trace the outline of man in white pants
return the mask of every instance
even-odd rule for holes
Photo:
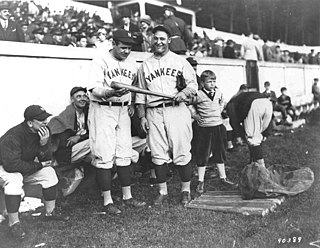
[[[250,154],[250,162],[256,162],[263,166],[265,166],[263,155],[262,144],[264,137],[268,136],[271,127],[270,122],[271,124],[272,115],[273,111],[272,104],[264,95],[258,92],[250,92],[246,91],[239,94],[231,99],[227,106],[227,110],[230,118],[230,123],[234,131],[246,139],[249,146]]]
[[[81,178],[75,183],[74,178],[77,174],[83,177],[83,165],[81,162],[91,163],[91,155],[89,141],[89,132],[87,124],[88,114],[88,102],[87,89],[79,86],[71,88],[70,95],[71,103],[59,115],[52,118],[48,124],[52,136],[51,138],[53,157],[57,164],[55,168],[58,175],[59,181],[64,180],[65,182],[62,186],[62,192],[65,197],[70,194],[75,190],[77,185],[81,182]]]
[[[158,97],[140,94],[136,94],[136,102],[139,116],[143,130],[147,133],[148,143],[151,150],[152,161],[155,166],[157,180],[160,190],[159,195],[154,202],[155,205],[161,205],[168,196],[166,178],[166,164],[172,159],[173,163],[177,166],[182,184],[181,190],[182,194],[181,201],[183,205],[187,204],[191,199],[190,192],[190,184],[192,171],[190,163],[191,157],[191,153],[192,125],[190,112],[184,102],[195,95],[198,88],[195,72],[189,63],[183,58],[169,50],[170,37],[171,35],[167,27],[160,25],[154,28],[154,54],[144,62],[139,69],[138,78],[139,87],[153,91],[167,94],[173,96],[173,100],[164,99]],[[177,87],[177,78],[178,74],[182,74],[185,81],[185,87],[179,91]]]
[[[7,131],[0,139],[0,187],[4,187],[5,200],[8,216],[10,231],[13,237],[18,239],[22,239],[27,235],[20,224],[18,212],[23,192],[22,188],[24,184],[40,184],[42,187],[42,191],[44,199],[45,207],[44,219],[51,220],[67,220],[70,218],[55,211],[56,187],[58,180],[55,172],[51,165],[51,154],[49,141],[50,135],[47,125],[47,119],[51,114],[47,113],[43,108],[37,105],[32,105],[27,107],[24,113],[25,121]]]
[[[120,82],[128,85],[132,85],[136,79],[137,69],[136,62],[129,57],[131,48],[134,43],[130,33],[122,29],[113,32],[113,50],[101,52],[94,58],[92,62],[89,81],[90,103],[88,119],[90,146],[93,158],[92,165],[97,169],[97,182],[101,189],[104,200],[104,207],[102,211],[113,214],[120,214],[121,212],[113,203],[111,195],[111,170],[114,163],[117,167],[117,172],[122,189],[123,197],[123,203],[128,206],[143,207],[146,203],[133,198],[131,192],[131,182],[130,169],[132,152],[131,123],[130,117],[133,113],[133,106],[131,106],[131,95],[127,89],[114,90],[110,86],[112,81]]]

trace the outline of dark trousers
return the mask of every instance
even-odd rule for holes
[[[227,139],[226,130],[225,126],[222,124],[217,126],[211,127],[198,127],[198,134],[197,157],[197,166],[207,166],[208,162],[211,153],[212,151],[213,157],[213,163],[224,163],[226,160],[226,151]]]

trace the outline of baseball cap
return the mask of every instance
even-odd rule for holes
[[[154,34],[158,31],[162,31],[168,34],[169,38],[171,36],[171,32],[170,32],[169,28],[163,25],[160,25],[156,26],[153,30],[153,34]]]
[[[70,92],[70,96],[72,96],[76,93],[80,91],[84,91],[86,94],[87,90],[87,89],[83,87],[75,86],[77,87],[73,87]]]
[[[119,29],[114,31],[113,32],[113,40],[123,42],[121,43],[130,44],[135,44],[135,42],[132,37],[131,33],[123,29]]]
[[[26,108],[24,112],[24,116],[25,120],[33,120],[35,119],[39,121],[43,121],[48,118],[52,114],[47,113],[44,108],[38,105],[30,105],[30,106]]]

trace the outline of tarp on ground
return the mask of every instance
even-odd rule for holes
[[[267,168],[262,166],[257,163],[251,163],[245,167],[242,171],[240,176],[239,187],[241,194],[243,199],[264,198],[275,197],[281,195],[293,196],[303,192],[310,188],[314,181],[314,174],[311,169],[307,167],[299,168],[294,166],[286,165],[273,165]]]

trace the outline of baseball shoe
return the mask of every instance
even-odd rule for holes
[[[116,207],[113,203],[110,203],[108,204],[103,207],[103,211],[101,212],[104,212],[108,214],[116,215],[121,214],[121,210]]]
[[[183,206],[186,206],[191,200],[191,196],[189,192],[185,191],[183,191],[181,195],[181,202]]]
[[[20,222],[18,222],[16,223],[10,227],[10,233],[13,238],[17,240],[23,240],[26,236],[26,232],[24,231]]]
[[[123,200],[124,205],[132,207],[136,207],[136,208],[145,206],[146,204],[146,202],[140,201],[133,198],[131,198],[127,200]]]
[[[220,178],[220,183],[225,186],[236,188],[239,186],[235,183],[231,181],[226,178]]]
[[[68,221],[70,218],[70,216],[65,215],[60,212],[56,210],[55,209],[52,213],[48,214],[49,213],[44,213],[43,215],[43,219],[46,221]]]
[[[165,195],[159,194],[155,200],[154,201],[154,205],[162,205],[164,202],[165,201],[168,199],[168,195]]]
[[[199,181],[197,186],[196,191],[198,194],[202,194],[204,191],[204,182]]]

